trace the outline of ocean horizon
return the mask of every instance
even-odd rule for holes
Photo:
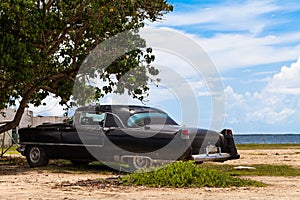
[[[236,144],[300,144],[300,133],[292,133],[288,132],[284,133],[257,133],[259,132],[253,133],[255,132],[251,133],[250,132],[248,133],[237,133],[233,135],[234,139]]]
[[[300,134],[300,132],[237,132],[232,134],[237,135],[278,135],[276,134],[281,135],[290,135],[288,134],[296,135]]]

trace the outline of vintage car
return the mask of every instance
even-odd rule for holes
[[[18,151],[27,158],[28,163],[32,167],[47,166],[49,159],[68,159],[74,164],[87,164],[92,161],[97,160],[103,162],[125,163],[129,165],[131,171],[150,166],[155,163],[179,160],[193,160],[198,163],[206,161],[223,161],[239,158],[232,134],[231,129],[225,129],[220,132],[210,130],[180,126],[166,113],[158,109],[145,106],[125,105],[100,105],[98,106],[90,106],[78,108],[71,120],[65,123],[55,124],[45,124],[30,128],[24,128],[19,130],[19,135],[20,147]]]

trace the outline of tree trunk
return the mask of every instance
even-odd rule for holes
[[[21,120],[28,103],[31,97],[36,90],[36,89],[33,88],[29,90],[24,94],[19,106],[13,120],[1,126],[0,127],[0,133],[2,133],[17,127],[19,124]]]

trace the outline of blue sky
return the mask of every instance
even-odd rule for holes
[[[239,0],[225,1],[177,1],[170,1],[174,6],[174,12],[166,16],[164,21],[155,25],[159,27],[167,27],[181,32],[193,38],[208,54],[216,66],[222,78],[226,97],[226,113],[224,126],[232,128],[237,132],[299,132],[300,108],[300,60],[300,26],[298,25],[300,17],[300,4],[296,1],[278,1],[266,0],[258,1],[254,0],[244,1]],[[208,103],[203,99],[199,98],[199,104]]]
[[[298,1],[260,0],[197,0],[188,1],[180,0],[173,0],[169,2],[174,5],[174,11],[166,15],[162,21],[154,24],[148,24],[149,26],[176,31],[190,38],[203,48],[214,64],[220,75],[223,84],[225,97],[225,110],[223,127],[232,128],[234,132],[243,133],[270,132],[274,133],[281,132],[300,132],[300,59],[300,28],[299,24],[300,14],[300,5]],[[165,109],[172,117],[182,122],[179,103],[164,97],[168,95],[154,91],[150,96],[148,104]],[[211,97],[204,95],[197,95],[196,100],[200,108],[200,117],[204,127],[208,126],[211,115]],[[58,115],[59,111],[56,101],[48,99],[49,105],[46,113],[45,108],[35,109],[38,114]],[[104,98],[103,102],[110,102],[114,97]],[[193,82],[191,78],[187,76],[187,81]],[[167,61],[160,61],[167,65]],[[201,80],[196,81],[200,84]]]

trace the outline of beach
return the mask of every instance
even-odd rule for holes
[[[122,186],[108,185],[102,187],[95,185],[81,186],[75,183],[83,181],[109,177],[112,175],[101,175],[94,173],[60,173],[51,172],[41,169],[33,169],[26,166],[8,165],[0,165],[0,199],[81,199],[79,200],[88,199],[228,199],[265,199],[280,200],[285,199],[287,200],[300,198],[300,177],[260,176],[242,177],[263,182],[268,185],[265,187],[242,187],[220,188],[155,188],[140,186],[136,187],[130,186]],[[300,169],[300,149],[293,149],[254,150],[239,150],[241,157],[239,160],[228,161],[219,165],[227,164],[246,167],[249,165],[259,164],[278,165],[288,165]]]

